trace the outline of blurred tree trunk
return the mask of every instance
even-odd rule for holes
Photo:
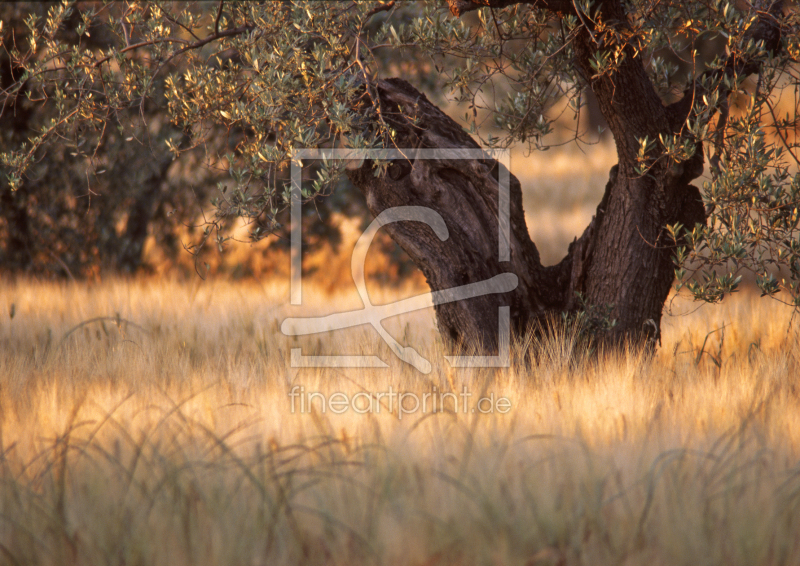
[[[3,224],[0,228],[0,257],[7,268],[15,269],[28,266],[31,260],[30,245],[31,234],[27,204],[27,191],[23,188],[14,194],[3,186],[0,190],[0,220]],[[29,107],[13,100],[8,109],[0,113],[0,147],[13,147],[17,141],[29,133],[29,120],[32,113]],[[0,53],[0,90],[7,89],[21,78],[23,70],[14,65],[7,50],[3,49]],[[4,44],[15,32],[22,33],[22,25],[4,30]],[[2,16],[17,15],[16,11],[8,14],[3,12]]]
[[[19,189],[12,192],[5,183],[0,186],[0,267],[10,272],[34,273],[60,277],[79,277],[95,275],[101,271],[133,273],[142,267],[144,245],[160,205],[168,196],[165,186],[173,159],[165,150],[155,154],[148,145],[127,141],[130,132],[125,134],[110,126],[101,140],[97,132],[90,128],[73,136],[83,138],[83,149],[97,147],[94,157],[108,171],[103,175],[87,175],[88,159],[67,141],[51,147],[37,159],[37,165]],[[14,98],[8,97],[0,110],[0,148],[19,147],[51,118],[52,108],[27,100],[28,89],[27,83]],[[24,23],[29,15],[43,17],[58,1],[34,3],[0,3],[0,18],[5,24],[2,30],[4,46],[24,45],[29,41],[30,31]],[[74,31],[81,19],[81,10],[78,6],[57,33],[57,40],[69,46],[80,41],[97,50],[110,49],[118,40],[105,25],[93,25],[90,34],[79,37]],[[177,130],[157,115],[163,110],[149,102],[145,108],[147,123],[164,123],[158,131],[148,131],[143,122],[137,122],[141,108],[133,108],[119,114],[138,126],[135,138],[152,140],[156,144]],[[22,78],[23,70],[13,62],[7,48],[0,51],[0,90],[6,90]]]

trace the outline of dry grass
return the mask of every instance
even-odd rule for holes
[[[429,311],[405,316],[389,327],[397,338],[420,349],[435,365],[427,377],[394,358],[368,327],[294,340],[278,332],[280,321],[290,313],[287,288],[195,280],[187,283],[154,280],[77,286],[23,282],[0,285],[0,348],[0,434],[0,564],[273,564],[590,564],[595,565],[800,564],[800,426],[797,333],[788,331],[789,311],[746,294],[731,303],[668,319],[662,348],[651,361],[635,354],[586,358],[572,333],[536,346],[543,353],[537,365],[517,362],[507,370],[447,370]],[[382,405],[379,414],[292,412],[288,394],[293,386],[325,393],[462,391],[510,399],[508,414],[443,411],[400,415]],[[290,369],[287,352],[300,344],[305,353],[381,354],[389,369]],[[306,299],[320,313],[358,305],[353,295],[328,296],[308,289]],[[694,307],[678,301],[675,311]]]

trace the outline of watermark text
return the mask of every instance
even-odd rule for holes
[[[317,411],[323,414],[330,412],[334,414],[341,414],[351,411],[357,414],[377,414],[384,413],[395,414],[399,420],[406,415],[420,413],[424,414],[442,412],[469,414],[506,414],[512,409],[511,401],[507,397],[497,396],[493,393],[485,394],[477,398],[464,386],[459,394],[451,391],[444,392],[435,387],[430,391],[423,393],[396,391],[390,386],[386,392],[369,392],[363,391],[350,394],[342,392],[324,393],[317,391],[307,391],[303,385],[296,385],[288,392],[291,413],[305,414]]]

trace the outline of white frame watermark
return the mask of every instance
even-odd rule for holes
[[[391,222],[404,221],[418,221],[427,224],[443,242],[450,236],[440,213],[428,207],[404,206],[386,209],[375,219],[360,237],[354,249],[351,261],[351,272],[364,308],[320,317],[293,317],[285,319],[281,326],[282,334],[289,336],[306,335],[370,323],[398,358],[426,374],[432,370],[431,363],[410,346],[402,346],[383,328],[381,321],[387,318],[444,303],[458,301],[484,295],[509,292],[517,287],[518,279],[514,273],[499,274],[487,280],[419,295],[384,305],[373,305],[366,290],[364,266],[368,249],[379,228]],[[301,149],[294,149],[291,166],[291,183],[290,212],[291,226],[290,305],[302,305],[302,169],[304,160],[345,160],[360,163],[364,160],[383,160],[404,159],[414,163],[418,160],[476,160],[495,159],[500,165],[498,176],[498,258],[500,262],[510,261],[510,155],[507,149],[343,149]],[[510,367],[510,307],[498,307],[498,356],[444,356],[451,367]],[[344,355],[304,356],[301,348],[291,348],[291,368],[314,367],[344,368],[389,367],[378,356]]]

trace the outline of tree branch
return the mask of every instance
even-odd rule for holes
[[[633,33],[621,0],[604,0],[595,4],[597,8],[597,20],[582,19],[582,24],[573,44],[576,56],[576,66],[596,96],[602,113],[610,127],[620,156],[633,161],[638,150],[637,139],[643,137],[656,138],[661,133],[671,133],[664,105],[646,71],[641,55],[629,40],[620,40],[618,36],[629,36]],[[616,60],[607,70],[599,71],[592,65],[597,53],[604,51]]]
[[[576,56],[576,67],[589,86],[597,96],[603,114],[613,133],[619,152],[633,159],[639,147],[635,139],[646,136],[653,138],[671,129],[665,108],[646,71],[641,56],[630,43],[619,45],[617,35],[611,31],[617,30],[628,36],[632,32],[623,3],[619,0],[597,0],[594,5],[599,18],[596,22],[580,13],[574,0],[446,0],[453,14],[458,15],[485,6],[497,8],[520,4],[525,4],[547,10],[560,17],[569,14],[578,16],[581,22],[573,44]],[[603,50],[622,51],[623,55],[610,69],[600,73],[591,66],[596,53]]]
[[[465,13],[484,7],[501,8],[518,4],[527,4],[536,6],[561,15],[576,13],[572,0],[446,0],[450,10],[454,16],[459,17]]]
[[[256,26],[252,25],[245,25],[229,30],[225,30],[221,32],[215,33],[201,40],[191,44],[183,48],[171,56],[170,59],[187,51],[199,48],[209,43],[223,38],[236,36],[253,30]]]
[[[150,40],[127,46],[114,54],[107,56],[99,60],[92,65],[95,68],[110,60],[115,55],[138,49],[142,47],[164,43],[176,43],[187,44],[188,42],[184,40],[176,38],[160,38],[158,39]]]
[[[175,38],[161,38],[138,43],[124,48],[117,52],[107,56],[99,60],[93,64],[95,68],[108,61],[117,54],[123,53],[143,47],[164,43],[177,43],[185,45],[185,47],[171,55],[168,60],[169,60],[187,51],[200,48],[213,41],[227,37],[236,36],[254,29],[254,25],[247,25],[232,29],[214,33],[201,40],[191,43],[181,39]]]
[[[216,17],[214,26],[215,34],[219,34],[219,25],[223,10],[224,0],[220,0]]]
[[[395,0],[392,0],[387,3],[380,5],[374,8],[367,13],[364,19],[366,21],[374,15],[381,12],[391,10],[395,4]]]
[[[723,75],[731,77],[758,73],[764,61],[757,59],[742,59],[738,53],[732,53],[723,67],[707,70],[684,90],[684,94],[682,98],[668,107],[675,129],[679,129],[690,114],[695,100],[709,93],[704,85],[710,82],[716,83]],[[766,50],[775,53],[781,48],[781,39],[782,31],[778,20],[782,12],[784,4],[783,0],[777,0],[771,4],[767,11],[758,11],[758,21],[748,29],[745,35],[745,42],[750,40],[754,42],[763,41]],[[730,93],[730,89],[722,82],[719,86],[721,97],[726,98]]]

